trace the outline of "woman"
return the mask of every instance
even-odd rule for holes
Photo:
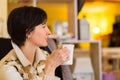
[[[43,47],[47,46],[47,39],[48,37],[51,33],[48,28],[46,23],[47,19],[47,16],[44,10],[40,9],[40,8],[24,6],[25,7],[20,7],[13,10],[8,17],[8,23],[7,21],[8,29],[7,27],[8,31],[9,35],[10,35],[13,48],[0,62],[1,69],[0,74],[0,80],[60,80],[60,78],[55,76],[55,69],[64,62],[68,60],[69,58],[69,50],[66,48],[59,47],[59,48],[55,50],[49,55],[47,52],[40,49],[39,46]]]

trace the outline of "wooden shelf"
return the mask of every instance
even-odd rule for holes
[[[103,62],[105,64],[109,62],[109,60],[112,60],[112,63],[108,63],[112,65],[113,69],[112,71],[115,72],[116,76],[116,80],[120,80],[120,75],[119,77],[120,71],[120,47],[112,47],[108,48],[102,48],[102,52]],[[105,67],[104,65],[103,67]]]
[[[100,41],[98,40],[80,40],[70,39],[72,40],[68,40],[61,42],[64,43],[100,43]]]

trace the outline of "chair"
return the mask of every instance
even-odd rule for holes
[[[12,49],[11,40],[12,39],[6,38],[0,38],[0,60]]]

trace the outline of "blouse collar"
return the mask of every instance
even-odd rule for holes
[[[25,55],[24,55],[22,51],[15,43],[11,42],[14,50],[15,50],[15,52],[18,58],[24,67],[29,66],[27,65],[32,65]],[[37,48],[36,53],[36,58],[34,63],[37,64],[39,64],[37,63],[41,60],[46,60],[46,58],[48,53],[47,52],[42,50],[43,49]]]

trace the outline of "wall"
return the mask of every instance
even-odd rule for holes
[[[8,7],[7,1],[9,0],[0,0],[0,22],[3,22],[1,23],[0,24],[0,37],[8,37],[7,32],[7,23],[6,25],[7,17],[7,5]]]
[[[91,30],[90,30],[93,36],[93,40],[94,39],[98,38],[98,36],[106,35],[112,33],[112,28],[113,24],[115,21],[115,16],[118,14],[120,14],[120,3],[116,3],[104,2],[89,2],[85,3],[81,11],[78,16],[79,18],[79,19],[83,17],[83,15],[86,15],[86,18],[90,24],[90,26]],[[98,27],[100,30],[101,31],[97,34],[94,33],[93,30],[94,27]]]

